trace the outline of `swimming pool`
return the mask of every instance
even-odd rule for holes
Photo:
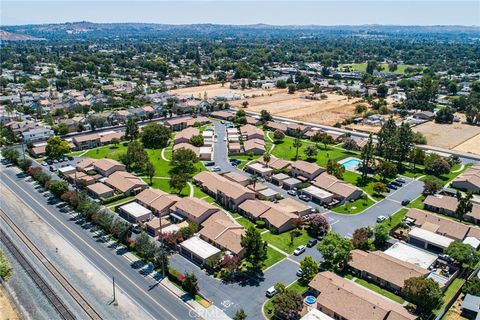
[[[345,169],[353,171],[354,170],[358,168],[361,162],[361,160],[356,158],[348,158],[339,162],[341,165],[345,167]]]

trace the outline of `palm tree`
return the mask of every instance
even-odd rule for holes
[[[258,175],[255,174],[254,176],[253,174],[249,180],[249,184],[252,184],[253,186],[253,190],[255,190],[256,184],[259,180],[259,179]]]
[[[266,167],[268,167],[268,163],[270,162],[271,158],[270,152],[269,154],[268,152],[264,154],[263,157],[264,162]]]

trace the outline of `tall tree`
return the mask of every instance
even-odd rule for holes
[[[138,138],[139,136],[139,129],[136,117],[131,117],[127,119],[126,125],[125,138],[131,141],[132,141]]]
[[[466,196],[462,196],[462,195],[458,190],[456,196],[457,197],[458,203],[455,213],[456,217],[462,220],[466,214],[472,211],[473,207],[473,205],[471,201],[474,195],[470,192],[467,193]]]
[[[252,226],[247,228],[245,234],[241,236],[241,245],[244,249],[244,258],[250,265],[249,267],[254,271],[260,270],[262,266],[264,261],[267,257],[267,242],[263,241],[261,236],[259,232]]]
[[[402,296],[408,301],[416,305],[417,311],[423,314],[428,315],[436,308],[441,304],[442,300],[442,294],[439,287],[438,283],[432,279],[428,278],[415,277],[406,280],[402,289]]]
[[[373,142],[373,136],[374,135],[370,134],[367,142],[362,149],[361,156],[362,161],[361,170],[362,174],[361,175],[361,180],[365,182],[368,176],[368,174],[373,167],[374,165],[374,158],[375,148]]]
[[[302,271],[302,275],[301,279],[303,283],[309,283],[315,276],[319,271],[318,263],[316,261],[315,262],[311,256],[306,256],[300,263],[300,268]]]
[[[396,153],[395,153],[397,145],[398,145],[397,141],[396,126],[395,121],[390,117],[383,125],[377,136],[378,143],[377,144],[377,153],[385,159],[389,161],[395,159]]]
[[[295,320],[299,318],[299,313],[303,306],[303,301],[302,297],[299,293],[294,290],[287,288],[284,292],[277,294],[272,300],[274,311],[274,319]]]
[[[407,122],[403,122],[400,126],[397,131],[397,139],[394,141],[397,143],[396,152],[396,159],[400,165],[407,160],[411,152],[414,147],[414,143],[413,141],[414,135],[412,130]]]
[[[447,254],[464,268],[474,268],[479,260],[479,254],[475,248],[468,244],[463,243],[459,241],[452,241],[449,245],[446,251]]]
[[[299,159],[298,158],[299,149],[302,145],[302,141],[301,140],[303,136],[303,132],[301,129],[297,128],[298,129],[295,129],[293,145],[294,148],[296,148],[295,160]]]
[[[131,141],[128,145],[126,154],[121,154],[120,159],[125,166],[126,166],[128,170],[139,171],[143,171],[148,160],[148,155],[144,149],[141,143],[137,141]]]
[[[152,122],[146,125],[143,129],[141,135],[141,140],[143,144],[146,148],[155,149],[159,149],[164,148],[168,146],[168,142],[170,138],[170,130],[166,127],[160,124]]]
[[[153,179],[154,175],[155,177],[156,170],[155,166],[151,163],[153,162],[148,161],[145,167],[145,170],[148,177],[149,177],[150,185],[152,185]]]
[[[46,151],[45,153],[48,158],[53,159],[57,159],[61,158],[66,155],[65,154],[69,153],[71,149],[68,143],[64,140],[57,136],[52,136],[47,140]]]
[[[323,239],[318,246],[318,250],[322,253],[324,260],[325,268],[330,269],[337,270],[342,267],[352,249],[352,245],[351,241],[345,238],[341,237],[338,233],[330,232]]]

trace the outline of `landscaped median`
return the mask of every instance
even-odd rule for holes
[[[268,232],[262,234],[262,239],[268,243],[285,252],[291,255],[295,249],[300,245],[305,245],[311,238],[305,229],[297,229],[289,231],[279,234],[275,234]]]
[[[332,211],[343,214],[356,214],[361,212],[376,203],[374,201],[364,194],[363,197],[356,200],[352,202],[347,202],[344,204],[340,206],[333,208]]]

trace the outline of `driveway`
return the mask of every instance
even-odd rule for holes
[[[199,280],[200,293],[213,302],[217,307],[221,309],[228,315],[232,317],[238,309],[242,308],[247,314],[249,319],[263,319],[262,311],[262,306],[266,298],[265,293],[268,288],[275,285],[276,283],[281,282],[287,285],[298,279],[295,274],[299,266],[295,263],[287,259],[283,260],[269,269],[265,271],[263,277],[249,279],[245,281],[237,283],[223,283],[222,281],[211,276],[187,259],[179,254],[174,254],[169,261],[170,265],[180,272],[194,272]]]

